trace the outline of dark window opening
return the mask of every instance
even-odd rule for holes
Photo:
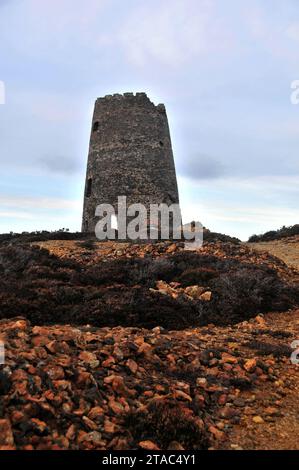
[[[86,193],[86,197],[90,197],[91,196],[92,184],[92,178],[90,178],[87,180]]]
[[[160,141],[159,143],[161,147],[165,145],[164,144],[163,141]]]
[[[84,231],[87,232],[88,230],[88,222],[89,221],[85,220],[84,227]]]
[[[99,123],[97,120],[95,123],[94,121],[93,128],[93,132],[97,131],[99,128]]]

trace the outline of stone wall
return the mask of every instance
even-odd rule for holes
[[[178,203],[179,199],[168,122],[164,104],[154,105],[145,93],[125,93],[105,96],[96,100],[93,118],[87,167],[84,200],[82,231],[93,231],[97,220],[95,216],[95,209],[98,204],[109,203],[116,207],[118,196],[127,196],[127,204],[141,203],[148,207],[150,203]]]

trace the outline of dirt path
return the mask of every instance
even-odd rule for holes
[[[299,444],[299,365],[293,365],[289,359],[285,363],[280,363],[278,380],[273,383],[277,388],[277,393],[273,391],[273,386],[268,384],[262,389],[257,389],[255,395],[257,415],[263,419],[259,420],[253,416],[244,414],[240,424],[234,427],[230,435],[230,442],[226,447],[236,449],[277,450],[299,450]],[[283,260],[290,267],[299,270],[299,237],[293,237],[288,239],[269,242],[251,243],[246,245],[255,250],[269,253]],[[297,333],[299,341],[299,311],[291,316],[287,314],[270,314],[265,316],[266,323],[284,331],[291,326],[292,330]],[[299,275],[294,271],[294,280],[299,279]],[[264,408],[264,404],[269,404],[269,397],[273,404]],[[277,401],[274,400],[277,394]],[[267,416],[267,408],[269,413]]]
[[[299,270],[299,236],[268,242],[250,243],[245,244],[251,248],[260,251],[265,251],[281,259],[289,266],[298,270]]]
[[[235,426],[230,433],[229,441],[225,444],[225,448],[229,449],[246,450],[299,450],[299,402],[298,398],[299,394],[299,365],[293,365],[288,357],[284,361],[280,363],[276,372],[277,379],[272,383],[265,383],[265,386],[254,389],[254,400],[255,404],[254,409],[248,412],[245,407],[240,424]],[[265,316],[266,325],[277,328],[281,331],[291,331],[299,337],[299,311],[291,313],[292,317],[290,323],[290,314],[286,313],[280,314],[269,314]],[[286,339],[286,344],[293,342]],[[260,420],[255,417],[263,418]]]

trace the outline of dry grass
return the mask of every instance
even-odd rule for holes
[[[252,243],[248,244],[248,246],[259,251],[266,251],[275,256],[281,259],[289,266],[299,270],[299,235],[294,237],[278,240],[267,242]]]

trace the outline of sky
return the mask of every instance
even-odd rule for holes
[[[236,0],[62,0],[0,0],[0,102],[5,86],[5,103],[0,105],[0,232],[67,229],[80,231],[85,174],[92,114],[95,99],[106,94],[145,91],[155,104],[165,103],[170,127],[184,223],[197,219],[211,230],[229,234],[245,240],[252,234],[299,223],[299,106],[291,103],[291,83],[299,78],[299,0],[252,0],[248,3]]]

